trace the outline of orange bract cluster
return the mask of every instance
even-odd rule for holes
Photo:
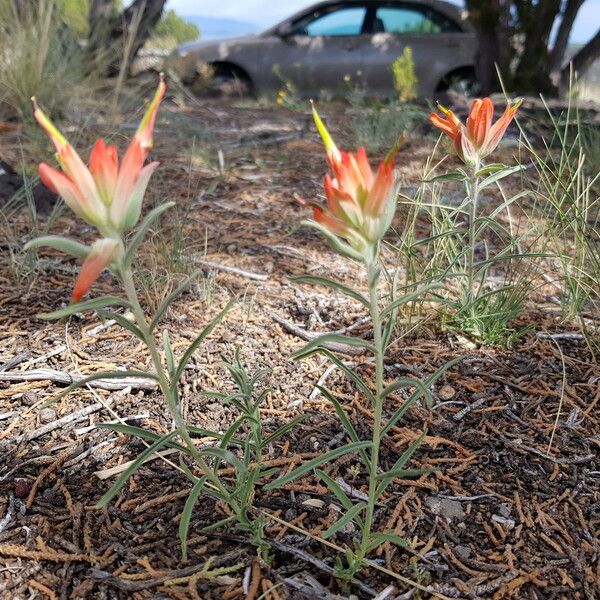
[[[396,205],[395,190],[394,153],[390,154],[387,159],[381,162],[375,174],[370,165],[364,148],[360,148],[356,153],[343,152],[338,149],[317,112],[313,109],[315,121],[325,144],[328,161],[334,177],[327,173],[324,178],[324,188],[327,201],[327,207],[312,205],[315,221],[337,236],[345,239],[355,251],[362,253],[378,242],[390,226]]]
[[[101,138],[97,140],[91,152],[88,167],[66,139],[39,107],[33,98],[35,117],[51,139],[56,149],[61,171],[43,163],[39,164],[39,175],[43,183],[53,191],[63,197],[67,205],[79,216],[97,228],[103,237],[93,244],[76,281],[72,296],[72,301],[78,301],[85,295],[104,268],[116,259],[122,248],[121,235],[135,226],[140,216],[143,198],[150,178],[159,163],[154,161],[144,167],[144,163],[153,144],[153,132],[158,109],[166,91],[166,86],[161,74],[159,86],[120,164],[116,146],[107,146]]]
[[[452,139],[455,150],[460,159],[467,164],[474,164],[485,158],[495,150],[506,131],[522,101],[519,101],[512,105],[508,104],[502,116],[492,125],[494,113],[494,107],[491,98],[475,99],[472,104],[465,127],[452,111],[438,104],[438,108],[444,114],[431,113],[429,119],[433,125],[439,128]]]

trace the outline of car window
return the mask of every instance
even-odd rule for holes
[[[376,12],[373,24],[373,33],[410,34],[423,34],[440,33],[461,31],[457,24],[439,13],[426,8],[422,9],[415,7],[379,7]]]
[[[366,14],[366,7],[349,7],[347,8],[340,8],[329,13],[315,15],[314,13],[303,18],[293,26],[293,33],[297,35],[320,36],[346,36],[361,35]]]

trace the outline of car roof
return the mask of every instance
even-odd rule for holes
[[[308,6],[286,18],[264,32],[264,35],[273,34],[282,23],[292,22],[309,13],[333,5],[350,6],[354,4],[365,5],[371,5],[382,4],[391,5],[395,4],[407,6],[411,5],[432,8],[455,21],[467,32],[473,31],[473,25],[463,16],[464,12],[456,5],[444,0],[326,0]]]

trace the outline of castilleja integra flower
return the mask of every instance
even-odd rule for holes
[[[439,128],[452,139],[455,150],[460,159],[467,164],[476,164],[494,151],[506,131],[522,101],[518,101],[512,105],[508,104],[502,116],[492,125],[494,113],[494,107],[491,98],[475,99],[472,104],[465,127],[452,111],[438,104],[438,108],[445,116],[435,113],[431,113],[429,119],[433,125]]]
[[[380,163],[375,174],[368,161],[365,149],[361,147],[356,153],[341,152],[338,148],[313,106],[314,119],[325,146],[328,161],[334,177],[327,173],[324,178],[324,188],[328,206],[322,207],[312,204],[314,220],[327,231],[346,240],[352,249],[362,257],[370,249],[374,248],[390,226],[396,207],[396,192],[394,168],[395,149],[391,151],[386,159]]]
[[[99,230],[103,238],[93,244],[84,262],[74,287],[72,300],[78,302],[89,290],[92,284],[109,264],[117,259],[123,248],[121,237],[123,233],[133,228],[139,220],[143,198],[150,178],[159,163],[153,162],[143,166],[153,143],[153,132],[158,109],[166,91],[166,87],[162,74],[159,86],[120,164],[116,147],[106,145],[102,139],[97,140],[91,152],[88,167],[65,138],[38,106],[34,98],[34,115],[53,143],[57,151],[57,157],[61,170],[57,170],[45,163],[39,164],[39,175],[43,183],[53,191],[63,197],[67,205],[79,216]]]

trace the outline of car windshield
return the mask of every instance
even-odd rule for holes
[[[349,7],[347,8],[339,8],[325,14],[313,13],[302,18],[293,25],[293,33],[296,35],[321,36],[346,36],[361,35],[366,14],[366,7]]]

